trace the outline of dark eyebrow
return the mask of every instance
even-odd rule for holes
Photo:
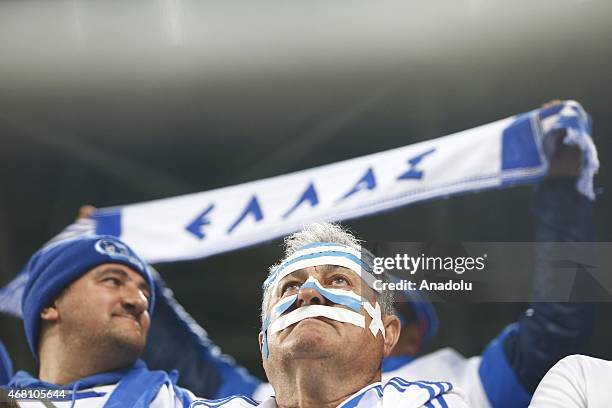
[[[320,266],[317,266],[317,268],[322,268],[321,273],[325,276],[323,277],[327,277],[336,273],[341,273],[346,274],[350,276],[353,275],[357,278],[359,278],[359,276],[353,271],[347,268],[341,266],[333,265],[324,265]]]
[[[308,278],[308,276],[307,272],[303,269],[299,269],[287,275],[280,280],[278,282],[278,289],[279,291],[282,287],[283,283],[284,283],[292,279],[301,279],[303,278],[304,280]]]
[[[106,275],[110,274],[121,275],[123,278],[130,279],[128,273],[124,270],[113,266],[109,266],[102,269],[97,273],[97,278],[100,278]],[[139,289],[145,291],[150,297],[151,291],[147,283],[143,280],[138,284]]]
[[[282,278],[279,282],[286,280],[290,278],[298,278],[306,276],[308,276],[307,272],[303,269],[299,269],[289,274]]]
[[[325,279],[332,274],[341,272],[350,276],[352,273],[356,278],[360,278],[352,271],[344,267],[333,265],[321,265],[316,267],[322,274]],[[279,282],[279,288],[282,287],[282,283],[287,281],[291,278],[296,279],[308,279],[308,275],[304,269],[299,269],[282,278]]]
[[[101,277],[107,274],[118,274],[127,277],[128,275],[126,271],[122,269],[111,266],[100,269],[97,274],[97,277]]]

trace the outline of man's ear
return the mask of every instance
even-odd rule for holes
[[[263,356],[263,332],[260,331],[258,337],[259,346],[261,355]]]
[[[53,304],[45,308],[44,307],[40,313],[40,316],[41,320],[50,322],[57,321],[59,318],[59,314],[55,301]]]
[[[397,343],[399,339],[401,328],[400,320],[397,316],[393,315],[388,315],[383,317],[383,323],[385,328],[384,349],[384,357],[388,357]]]

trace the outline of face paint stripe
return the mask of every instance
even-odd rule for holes
[[[344,309],[332,306],[315,305],[300,307],[283,316],[283,314],[297,301],[298,293],[279,300],[272,308],[272,311],[266,318],[262,328],[263,339],[262,344],[262,350],[264,358],[268,358],[269,352],[267,340],[268,333],[275,333],[296,323],[308,317],[317,317],[321,316],[342,322],[353,324],[359,327],[365,328],[365,316],[360,313],[362,304],[366,311],[372,318],[369,328],[375,338],[380,329],[384,339],[385,333],[381,317],[381,310],[377,301],[374,309],[368,301],[362,301],[362,297],[351,291],[340,289],[326,289],[315,277],[311,276],[300,286],[300,290],[310,288],[315,290],[328,300],[336,304],[348,307],[353,310]]]
[[[369,302],[363,302],[363,306],[366,311],[370,316],[372,320],[369,326],[369,328],[375,338],[379,330],[385,339],[385,329],[384,325],[382,321],[382,313],[379,305],[377,301],[374,308]]]
[[[375,279],[371,274],[366,271],[362,274],[362,268],[351,259],[346,257],[330,256],[318,256],[314,258],[301,260],[291,265],[280,273],[272,275],[264,282],[264,288],[275,285],[286,276],[298,270],[313,266],[332,265],[344,267],[353,271],[371,287],[373,288]]]
[[[303,254],[293,259],[283,262],[266,281],[264,285],[272,283],[266,283],[268,280],[273,281],[282,279],[282,276],[286,275],[286,269],[290,268],[294,270],[291,266],[298,262],[316,258],[327,257],[341,257],[349,259],[357,265],[356,271],[363,269],[367,271],[371,271],[372,267],[366,263],[357,255],[343,251],[318,251],[320,252]]]
[[[347,309],[318,305],[301,307],[284,316],[282,316],[272,322],[269,328],[269,333],[272,334],[276,333],[304,319],[314,317],[326,317],[330,319],[346,323],[349,323],[362,328],[365,328],[365,316]]]
[[[349,246],[344,245],[336,243],[315,243],[304,246],[285,259],[284,263],[306,254],[308,254],[335,250],[336,251],[349,253],[359,258],[362,258],[361,249],[356,249]]]
[[[342,305],[348,307],[356,312],[360,312],[362,298],[358,295],[353,292],[347,291],[341,291],[346,293],[339,294],[337,290],[333,292],[321,286],[319,282],[313,278],[309,278],[301,287],[300,289],[312,288],[316,290],[323,296],[330,301],[336,304]]]
[[[273,311],[271,316],[267,316],[262,326],[262,350],[264,358],[268,357],[269,353],[267,341],[267,331],[269,327],[272,320],[281,315],[294,304],[297,298],[297,295],[293,295],[289,297],[278,302],[276,306],[274,306]]]
[[[266,318],[266,319],[263,325],[262,334],[262,353],[265,359],[266,358],[267,358],[269,354],[269,351],[267,341],[267,330],[270,324],[270,318]]]
[[[321,289],[334,294],[351,297],[357,300],[361,300],[362,297],[351,290],[336,288],[329,288],[323,287],[319,281],[315,278],[311,276],[306,281],[303,286],[312,283],[317,286],[317,288]]]
[[[297,298],[297,293],[296,295],[292,295],[288,297],[285,299],[281,299],[274,307],[273,312],[271,317],[272,319],[282,314],[295,302]]]
[[[335,252],[349,254],[360,260],[365,259],[365,266],[371,268],[371,265],[373,256],[367,250],[357,249],[337,243],[313,243],[303,247],[284,260],[274,273],[278,273],[281,269],[294,262],[298,259],[306,255],[309,255],[326,252]]]
[[[366,263],[372,263],[374,256],[370,251],[362,247],[354,248],[353,247],[337,243],[330,243],[320,242],[306,245],[292,254],[291,256],[285,259],[285,262],[305,254],[320,252],[325,252],[321,249],[326,248],[326,250],[333,250],[350,253],[359,258],[366,261]]]

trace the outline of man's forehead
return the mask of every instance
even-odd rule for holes
[[[147,283],[140,273],[136,272],[131,268],[125,265],[117,263],[104,263],[93,268],[85,274],[95,277],[101,276],[107,274],[112,274],[114,273],[126,276],[134,281],[139,284],[143,283],[149,287]]]
[[[360,276],[350,269],[342,266],[327,264],[323,265],[319,265],[303,268],[295,271],[291,273],[281,280],[284,280],[291,277],[295,277],[308,275],[319,274],[327,275],[336,272],[344,272],[353,274],[358,278]]]

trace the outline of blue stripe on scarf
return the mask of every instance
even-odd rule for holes
[[[121,207],[112,207],[102,211],[98,210],[93,213],[91,217],[92,219],[96,220],[96,234],[101,235],[109,235],[117,237],[120,237],[122,232],[121,223]]]
[[[531,114],[526,114],[518,116],[517,120],[503,131],[502,142],[502,170],[504,171],[521,168],[536,167],[542,164],[538,147],[535,143],[531,120]]]

